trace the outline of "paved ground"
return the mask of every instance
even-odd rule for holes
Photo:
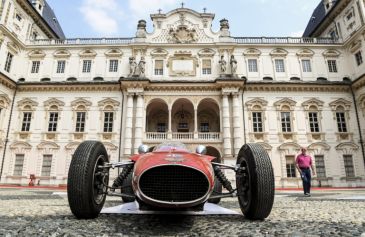
[[[280,191],[276,192],[275,203],[271,215],[264,221],[250,221],[239,215],[209,216],[167,216],[145,215],[108,215],[104,214],[94,220],[78,220],[73,217],[69,209],[67,199],[62,190],[16,189],[0,188],[0,236],[131,236],[255,236],[365,236],[365,190],[336,191],[314,191],[311,198],[303,197],[300,192]],[[224,199],[221,205],[227,208],[239,211],[239,206],[236,199]],[[122,204],[118,198],[108,198],[105,206],[113,206]]]

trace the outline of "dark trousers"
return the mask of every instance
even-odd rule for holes
[[[303,169],[301,168],[302,173],[302,177],[304,193],[307,194],[305,193],[310,193],[311,183],[311,172],[309,168],[307,169]]]

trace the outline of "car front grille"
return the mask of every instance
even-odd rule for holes
[[[201,172],[192,168],[183,166],[173,165],[168,165],[166,166],[160,166],[149,169],[142,174],[139,180],[140,191],[147,197],[156,201],[171,202],[190,202],[201,198],[205,196],[209,189],[209,183],[206,176]]]

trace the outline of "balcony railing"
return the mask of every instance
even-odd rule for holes
[[[71,39],[42,39],[29,41],[28,44],[33,45],[106,45],[125,44],[129,44],[133,42],[133,38],[75,38]]]
[[[342,43],[337,39],[329,38],[319,38],[299,37],[234,37],[235,42],[239,44],[338,44]]]
[[[192,141],[194,140],[215,141],[219,141],[221,137],[221,133],[219,132],[218,132],[196,133],[197,137],[196,135],[195,137],[193,132],[185,133],[172,133],[152,132],[146,132],[145,135],[145,139],[147,140],[151,140],[155,141],[160,140],[166,140],[170,139],[175,140],[188,140]]]

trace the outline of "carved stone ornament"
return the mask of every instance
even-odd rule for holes
[[[195,29],[188,29],[188,27],[184,25],[180,25],[175,31],[172,27],[169,31],[169,42],[172,43],[190,43],[197,42],[197,35]]]
[[[326,57],[338,57],[340,56],[340,52],[339,51],[330,49],[331,50],[325,50],[327,51],[323,52],[323,56]]]

